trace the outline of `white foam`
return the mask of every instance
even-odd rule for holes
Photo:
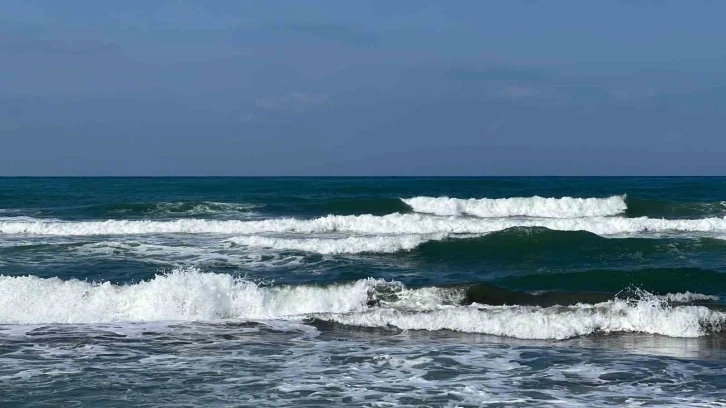
[[[622,300],[614,300],[594,305],[556,306],[547,308],[524,306],[465,306],[443,308],[420,312],[404,311],[393,308],[381,308],[355,313],[331,313],[317,316],[322,319],[355,326],[376,327],[392,326],[409,330],[448,330],[529,339],[564,339],[596,333],[638,332],[676,337],[698,337],[707,334],[705,326],[714,327],[718,330],[726,321],[726,314],[700,306],[686,306],[670,307],[662,300],[652,297],[634,303]]]
[[[614,196],[606,198],[575,198],[571,197],[549,198],[537,196],[531,197],[518,197],[494,199],[485,198],[477,199],[463,199],[444,197],[429,197],[421,196],[402,200],[416,212],[445,216],[470,215],[480,217],[507,217],[518,216],[560,218],[568,218],[617,215],[625,212],[627,208],[624,196]]]
[[[228,241],[238,245],[267,248],[282,250],[291,250],[313,252],[323,254],[346,254],[369,253],[391,253],[411,250],[423,243],[433,240],[440,240],[446,238],[447,234],[424,234],[416,235],[408,234],[406,235],[368,236],[360,237],[334,238],[310,238],[306,239],[251,236],[239,236],[231,238]]]
[[[0,222],[0,234],[26,234],[68,236],[162,234],[174,233],[193,234],[239,234],[246,235],[264,233],[298,233],[303,234],[339,232],[366,235],[389,234],[484,234],[515,227],[540,227],[564,231],[582,230],[605,236],[626,234],[684,232],[726,232],[726,218],[682,219],[673,220],[665,219],[609,217],[595,217],[560,219],[550,218],[502,219],[443,217],[418,214],[396,214],[381,216],[368,215],[346,216],[330,215],[313,219],[280,218],[254,221],[226,220],[183,219],[170,221],[120,220],[73,222],[49,222],[38,220],[31,222]]]

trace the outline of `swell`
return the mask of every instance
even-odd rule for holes
[[[274,319],[293,320],[316,319],[356,326],[375,327],[391,326],[414,330],[447,330],[534,339],[562,339],[596,333],[639,332],[679,337],[697,337],[721,330],[726,318],[722,311],[691,303],[704,299],[703,295],[677,294],[662,298],[642,291],[629,298],[592,298],[592,303],[557,302],[553,303],[530,302],[543,295],[521,294],[489,286],[485,290],[477,286],[407,288],[399,282],[370,279],[328,285],[266,286],[226,274],[204,273],[190,269],[157,276],[150,280],[128,285],[114,285],[107,282],[95,283],[74,280],[46,279],[30,276],[14,277],[0,276],[0,324],[74,324],[153,321],[213,321],[223,319],[247,320]],[[497,301],[497,296],[514,297],[524,300],[521,304],[504,305],[507,301]]]
[[[707,294],[719,294],[726,293],[726,273],[706,269],[681,267],[679,268],[648,268],[629,270],[596,269],[579,272],[530,274],[523,276],[513,276],[501,278],[493,281],[497,285],[518,290],[531,291],[553,290],[560,291],[600,291],[613,293],[634,287],[654,293],[661,294],[675,292],[694,291]]]
[[[626,215],[629,217],[640,217],[645,216],[653,218],[681,219],[690,218],[713,217],[721,217],[726,216],[726,201],[698,202],[683,202],[652,200],[627,197],[627,207]]]
[[[584,231],[561,231],[538,227],[514,227],[481,236],[452,238],[424,243],[411,253],[412,257],[428,262],[444,262],[452,264],[459,264],[469,262],[504,262],[508,264],[524,264],[529,262],[533,265],[545,266],[549,264],[567,267],[572,264],[601,264],[609,262],[625,262],[637,264],[647,261],[651,263],[654,256],[662,260],[678,260],[687,255],[697,256],[720,253],[726,249],[726,243],[723,239],[685,237],[662,239],[633,237],[618,239],[611,239]]]

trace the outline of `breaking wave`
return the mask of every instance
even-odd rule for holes
[[[255,283],[226,274],[202,273],[193,268],[155,276],[152,280],[126,285],[114,285],[108,282],[96,283],[76,280],[46,279],[30,276],[14,277],[0,276],[0,323],[7,324],[138,322],[179,320],[184,321],[242,318],[260,319],[285,317],[317,312],[348,312],[364,308],[368,300],[368,292],[377,281],[362,280],[351,284],[325,287],[307,286],[283,287],[263,287]]]
[[[409,330],[448,330],[529,339],[563,339],[597,333],[638,332],[676,337],[700,337],[711,331],[719,331],[726,320],[726,314],[700,306],[683,306],[669,307],[666,301],[654,297],[633,303],[622,300],[616,300],[595,304],[580,304],[572,306],[553,306],[545,308],[534,306],[460,306],[417,312],[404,311],[391,308],[370,310],[359,313],[331,313],[320,316],[321,319],[349,325],[372,327],[392,326]]]
[[[569,218],[618,215],[624,213],[627,209],[625,196],[614,196],[606,198],[574,198],[570,197],[556,198],[535,197],[519,197],[492,199],[488,198],[474,199],[463,199],[444,197],[417,197],[401,200],[416,212],[432,214],[442,216],[452,216],[467,215],[485,218],[521,216],[555,218]]]
[[[31,276],[16,277],[0,276],[0,324],[97,323],[165,321],[210,321],[222,319],[317,319],[358,326],[373,327],[393,326],[413,330],[450,330],[531,339],[562,339],[596,333],[639,332],[678,337],[698,337],[720,329],[726,321],[726,314],[703,306],[675,305],[668,304],[669,298],[645,294],[634,300],[617,299],[595,304],[579,304],[571,306],[489,306],[477,304],[462,306],[458,304],[464,296],[463,288],[436,288],[407,289],[401,283],[370,279],[326,286],[264,286],[226,274],[202,273],[192,268],[157,276],[150,280],[128,285],[42,278]],[[678,300],[701,298],[696,294],[671,294],[671,298]]]
[[[675,220],[646,218],[596,217],[558,219],[554,218],[500,219],[449,217],[440,217],[418,214],[395,214],[382,216],[365,215],[351,216],[329,216],[312,219],[281,218],[255,221],[187,219],[164,221],[117,220],[74,222],[49,222],[38,220],[30,222],[0,221],[0,234],[24,234],[66,236],[123,235],[176,233],[193,234],[239,234],[244,235],[262,233],[323,233],[342,232],[368,235],[379,234],[484,234],[516,227],[539,227],[562,231],[587,231],[598,235],[609,236],[646,233],[693,232],[726,232],[726,218],[681,219]]]

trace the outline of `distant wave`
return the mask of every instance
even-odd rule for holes
[[[416,212],[432,214],[442,216],[453,216],[468,215],[485,218],[490,217],[505,217],[518,216],[560,218],[568,218],[602,216],[609,216],[623,214],[627,208],[624,196],[614,196],[606,198],[574,198],[570,197],[556,198],[535,197],[518,197],[494,199],[487,198],[475,199],[463,199],[444,197],[417,197],[401,200]]]
[[[208,201],[172,201],[170,202],[150,202],[110,203],[75,206],[66,206],[55,208],[30,208],[0,209],[0,220],[17,221],[29,220],[33,218],[44,221],[53,221],[64,220],[69,221],[88,220],[125,219],[131,220],[148,219],[172,219],[202,217],[208,217],[216,219],[248,219],[258,215],[257,210],[264,205],[245,203],[232,203]]]
[[[204,273],[188,268],[157,276],[151,280],[128,285],[42,278],[31,276],[14,277],[0,276],[0,324],[97,323],[163,321],[210,321],[222,319],[318,319],[356,326],[377,327],[394,326],[402,329],[425,330],[450,330],[531,339],[561,339],[601,332],[641,332],[677,337],[695,337],[719,330],[726,321],[726,314],[703,306],[671,305],[668,298],[642,294],[637,300],[616,299],[594,304],[579,304],[572,306],[490,306],[475,304],[467,306],[458,305],[463,295],[461,288],[436,288],[408,289],[400,283],[369,279],[349,283],[324,286],[305,285],[269,287],[224,274]],[[675,299],[699,297],[693,294],[670,295]]]
[[[540,227],[562,231],[585,231],[604,236],[614,236],[647,233],[702,232],[726,233],[726,218],[715,218],[672,220],[647,218],[597,217],[562,219],[549,218],[519,219],[453,218],[434,217],[420,214],[390,214],[385,216],[362,215],[356,216],[329,216],[306,220],[291,218],[261,220],[257,221],[186,219],[169,221],[121,220],[75,222],[48,222],[41,220],[29,222],[0,221],[0,234],[22,234],[68,236],[157,234],[167,233],[202,234],[225,234],[246,235],[262,233],[299,233],[303,234],[341,232],[366,235],[387,234],[484,234],[516,227]]]

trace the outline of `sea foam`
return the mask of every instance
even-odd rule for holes
[[[618,215],[624,213],[627,209],[625,196],[614,196],[606,198],[581,198],[565,197],[561,198],[531,197],[518,197],[494,199],[487,198],[475,199],[463,199],[444,197],[430,197],[421,196],[401,200],[417,212],[445,216],[469,215],[479,217],[506,217],[517,216],[559,218],[569,218]]]
[[[227,240],[233,244],[251,247],[257,247],[281,250],[292,250],[310,252],[322,254],[345,254],[368,253],[391,253],[411,250],[428,241],[445,239],[449,234],[408,234],[402,235],[369,236],[338,238],[310,238],[304,239],[255,236],[236,236]]]

